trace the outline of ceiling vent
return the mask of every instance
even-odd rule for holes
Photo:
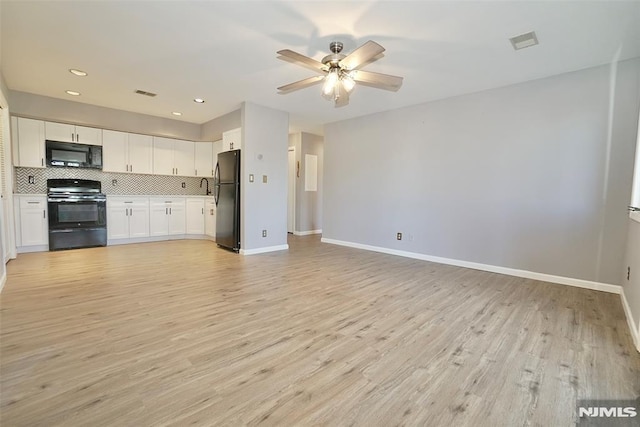
[[[533,46],[538,44],[538,40],[536,35],[534,31],[516,36],[509,39],[511,42],[515,50],[518,50]]]
[[[154,97],[158,95],[154,93],[141,90],[136,90],[135,93],[138,94],[147,96],[152,97]]]

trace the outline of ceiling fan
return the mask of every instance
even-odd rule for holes
[[[356,82],[368,86],[393,91],[397,91],[401,86],[403,81],[402,77],[360,70],[360,68],[373,61],[386,49],[374,41],[368,41],[346,56],[341,53],[343,46],[342,42],[334,41],[329,46],[332,53],[326,56],[320,61],[287,49],[278,51],[279,58],[311,69],[322,73],[322,75],[312,77],[282,86],[277,88],[280,94],[286,94],[324,81],[322,93],[325,98],[334,101],[336,107],[341,107],[347,105],[349,101],[349,95],[355,86]]]

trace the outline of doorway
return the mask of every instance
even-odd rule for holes
[[[296,180],[296,153],[294,147],[289,147],[288,152],[288,203],[287,226],[287,232],[293,234],[295,230],[295,202]]]

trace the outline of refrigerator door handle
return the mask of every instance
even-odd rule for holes
[[[216,206],[218,205],[220,189],[220,178],[219,163],[217,163],[215,168],[214,177],[214,199]]]

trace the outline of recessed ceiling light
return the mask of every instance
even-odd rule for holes
[[[81,70],[75,69],[68,69],[70,70],[68,71],[77,76],[86,76],[89,75],[85,72]]]
[[[80,92],[69,90],[67,90],[66,93],[73,96],[77,96],[81,95]]]
[[[175,111],[171,113],[176,116],[180,116],[183,114],[180,112]]]
[[[203,99],[199,98],[195,98],[194,101],[194,102],[199,103],[204,103],[205,101]]]
[[[514,49],[517,50],[523,49],[528,47],[533,46],[538,44],[538,40],[536,35],[534,31],[516,36],[509,39],[511,42]]]

